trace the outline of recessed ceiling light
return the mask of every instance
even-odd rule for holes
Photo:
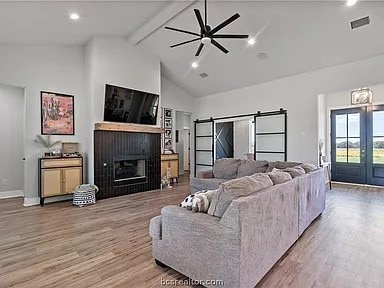
[[[71,13],[69,17],[71,20],[75,21],[80,19],[80,18],[79,14],[75,13]]]
[[[252,44],[253,46],[256,42],[254,38],[250,38],[248,41],[248,44],[252,46]]]
[[[354,6],[357,2],[357,0],[347,0],[346,5],[349,7]]]
[[[192,65],[191,63],[192,68],[197,68],[198,67],[198,63],[196,62],[192,62]]]

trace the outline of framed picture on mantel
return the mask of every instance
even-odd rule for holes
[[[75,135],[74,116],[74,96],[50,92],[41,91],[41,135]]]

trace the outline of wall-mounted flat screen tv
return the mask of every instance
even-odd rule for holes
[[[159,95],[131,89],[106,84],[105,93],[104,121],[132,123],[156,125],[157,116],[159,101]]]

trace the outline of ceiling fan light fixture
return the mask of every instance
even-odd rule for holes
[[[196,69],[198,67],[198,63],[195,61],[191,63],[192,68]]]
[[[201,39],[201,43],[205,45],[208,44],[212,43],[211,42],[211,38],[209,37],[204,37],[202,38]]]

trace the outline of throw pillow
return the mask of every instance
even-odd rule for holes
[[[284,172],[288,172],[291,176],[293,178],[306,174],[304,169],[302,167],[296,166],[294,167],[290,167],[283,170]]]
[[[193,198],[192,203],[192,212],[198,212],[207,213],[208,210],[214,194],[217,192],[217,188],[216,190],[209,190],[203,193],[199,193]]]
[[[247,196],[251,194],[255,193],[273,186],[273,183],[267,174],[255,174],[251,176],[247,176],[231,180],[220,184],[218,191],[214,195],[210,206],[208,210],[208,214],[219,217],[223,216],[226,210],[233,200],[243,196]]]
[[[319,169],[318,166],[314,165],[315,164],[311,164],[307,163],[309,164],[303,164],[299,165],[300,167],[304,169],[306,173],[309,173],[318,169]]]
[[[236,178],[238,169],[240,164],[240,159],[228,158],[221,158],[223,159],[219,159],[214,163],[213,172],[214,178],[223,179],[232,179]]]
[[[288,181],[292,179],[292,176],[287,172],[282,171],[278,170],[277,172],[269,172],[268,175],[272,181],[274,186],[275,185],[280,184]]]
[[[237,178],[243,177],[245,176],[249,176],[256,173],[265,173],[267,169],[268,165],[268,161],[262,160],[241,160],[241,162],[237,172]]]

